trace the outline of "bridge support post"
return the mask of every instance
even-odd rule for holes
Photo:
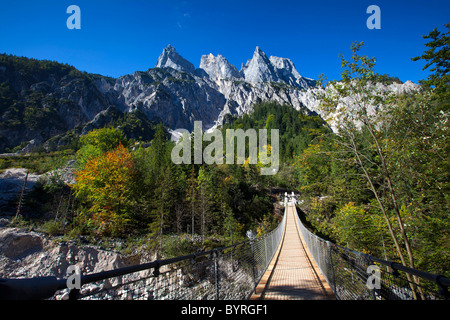
[[[256,263],[254,251],[254,241],[252,240],[250,242],[251,258],[252,270],[253,276],[253,280],[255,287],[257,284],[257,279],[256,268]]]
[[[216,296],[216,300],[219,300],[219,272],[218,267],[219,269],[218,262],[218,252],[216,249],[213,254],[214,264],[214,268],[215,286]]]
[[[332,279],[328,279],[332,284],[330,283],[330,287],[332,285],[333,287],[333,291],[337,298],[336,285],[336,281],[334,272],[334,268],[332,256],[332,249],[329,241],[326,241],[327,249],[329,256],[329,266]],[[329,277],[327,271],[327,278]]]
[[[267,238],[266,236],[264,240],[265,252],[265,260],[264,267],[266,267],[267,266],[269,262],[268,259],[269,259],[267,249],[268,251]]]

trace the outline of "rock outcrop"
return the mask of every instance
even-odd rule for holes
[[[70,265],[79,266],[81,271],[85,274],[98,272],[123,267],[136,262],[131,259],[127,259],[117,253],[96,248],[92,246],[79,246],[75,244],[67,243],[58,243],[39,233],[35,232],[29,232],[18,228],[0,227],[0,278],[25,278],[45,276],[54,276],[65,279],[67,270]]]
[[[168,45],[163,51],[159,57],[155,68],[171,68],[176,70],[185,72],[190,73],[194,73],[195,69],[194,65],[185,59],[180,55],[176,52],[175,48],[170,45]]]
[[[212,53],[208,55],[202,55],[200,63],[200,69],[204,70],[208,77],[213,80],[218,80],[225,79],[229,80],[238,79],[242,79],[243,77],[240,73],[235,66],[228,62],[228,60],[221,55],[214,56]]]
[[[154,261],[155,257],[147,256],[142,252],[138,255],[125,256],[115,252],[105,250],[89,245],[81,245],[69,242],[57,242],[37,232],[2,226],[0,230],[0,278],[15,279],[53,276],[62,279],[68,279],[68,266],[76,266],[82,274],[89,274],[116,269],[133,265]],[[123,281],[128,281],[150,275],[153,270],[147,270],[117,278],[112,278],[99,284],[90,284],[83,287],[82,292],[96,291],[116,285]],[[69,290],[67,289],[56,293],[54,299],[67,299]]]
[[[11,207],[12,202],[19,196],[23,188],[25,193],[31,190],[41,176],[29,172],[27,177],[28,170],[21,168],[11,168],[6,170],[0,174],[0,212],[4,215],[7,211],[17,209],[17,203],[13,203],[13,207]]]

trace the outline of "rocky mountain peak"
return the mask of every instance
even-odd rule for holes
[[[158,68],[163,68],[170,67],[176,70],[191,73],[195,72],[195,68],[193,64],[185,59],[177,53],[176,49],[169,44],[163,51],[159,57],[157,63],[155,67]]]
[[[290,59],[286,58],[271,56],[269,59],[276,71],[277,76],[279,81],[281,81],[293,86],[295,86],[303,88],[307,88],[310,84],[307,79],[303,78],[297,70],[294,64]]]
[[[226,79],[240,79],[254,84],[268,82],[282,82],[298,88],[305,89],[312,85],[314,81],[302,77],[297,70],[293,62],[289,59],[272,56],[268,57],[260,47],[256,45],[252,58],[245,65],[243,64],[240,71],[225,58],[219,54],[215,56],[211,53],[207,55],[202,55],[199,68],[196,70],[193,64],[179,55],[173,46],[168,45],[159,57],[156,66],[158,68],[164,68],[169,67],[179,71],[183,71],[201,77],[208,77],[214,81]]]
[[[278,73],[283,73],[283,72],[287,75],[292,75],[297,78],[301,77],[299,73],[296,69],[294,64],[290,59],[286,58],[272,56],[271,55],[269,59],[273,66],[277,69]]]
[[[207,73],[210,78],[215,79],[222,79],[243,78],[239,72],[235,66],[228,62],[226,58],[219,54],[215,56],[211,53],[208,55],[203,55],[201,59],[200,65],[200,69],[202,69]]]
[[[246,65],[244,65],[241,71],[244,75],[245,80],[249,82],[254,83],[272,81],[278,81],[274,68],[272,64],[269,59],[263,51],[257,46],[254,52],[252,59],[247,61]]]

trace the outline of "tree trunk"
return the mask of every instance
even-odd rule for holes
[[[354,136],[350,134],[350,138],[352,142],[353,146],[353,151],[357,158],[359,164],[363,170],[369,184],[371,190],[375,196],[386,222],[388,226],[389,233],[390,233],[395,245],[396,250],[403,265],[407,266],[405,259],[391,224],[388,216],[386,212],[383,204],[377,192],[373,183],[372,179],[366,169],[360,157],[355,141]],[[415,284],[412,279],[410,274],[406,273],[409,282],[411,287],[414,299],[418,300],[415,288]]]
[[[377,149],[378,154],[380,158],[385,177],[388,183],[388,186],[392,201],[396,215],[399,226],[403,240],[404,240],[406,249],[408,254],[411,268],[415,268],[414,263],[413,255],[408,238],[406,234],[398,206],[395,193],[392,184],[391,180],[386,164],[385,159],[378,141],[371,127],[367,125],[370,133],[375,142]]]

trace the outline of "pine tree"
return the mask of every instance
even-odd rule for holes
[[[187,202],[189,206],[189,210],[191,218],[191,232],[193,238],[195,234],[195,221],[197,209],[196,207],[198,202],[197,197],[198,197],[197,192],[197,181],[196,177],[195,168],[193,164],[192,166],[189,179],[188,178],[188,183],[186,197],[186,202]]]
[[[213,194],[214,192],[212,182],[212,177],[210,171],[205,168],[205,166],[201,166],[199,170],[197,181],[197,189],[200,213],[201,215],[200,219],[201,223],[201,232],[202,240],[204,240],[206,233],[206,225],[210,220],[210,216],[209,216],[212,203],[213,199]]]
[[[153,219],[152,223],[150,224],[150,228],[155,237],[159,239],[159,252],[163,251],[163,240],[164,230],[171,226],[170,215],[172,211],[173,203],[174,203],[173,198],[175,187],[175,175],[172,166],[167,166],[161,175],[159,181],[158,185],[155,190],[154,197],[154,201],[155,207],[152,213]]]
[[[173,200],[174,202],[174,210],[175,218],[174,216],[175,229],[178,234],[180,234],[184,231],[183,226],[184,221],[185,217],[185,211],[187,208],[187,198],[186,200],[187,192],[187,176],[185,171],[181,165],[176,165],[172,163],[173,166],[175,166],[176,173],[175,192]]]
[[[428,35],[423,36],[424,39],[431,39],[424,45],[430,49],[425,51],[423,55],[412,58],[413,61],[424,60],[427,62],[423,68],[424,71],[428,69],[432,72],[427,79],[419,81],[426,88],[432,89],[435,96],[438,101],[438,110],[448,111],[450,104],[450,73],[449,75],[450,67],[450,23],[445,25],[448,31],[444,33],[437,30],[437,28],[433,29]]]

